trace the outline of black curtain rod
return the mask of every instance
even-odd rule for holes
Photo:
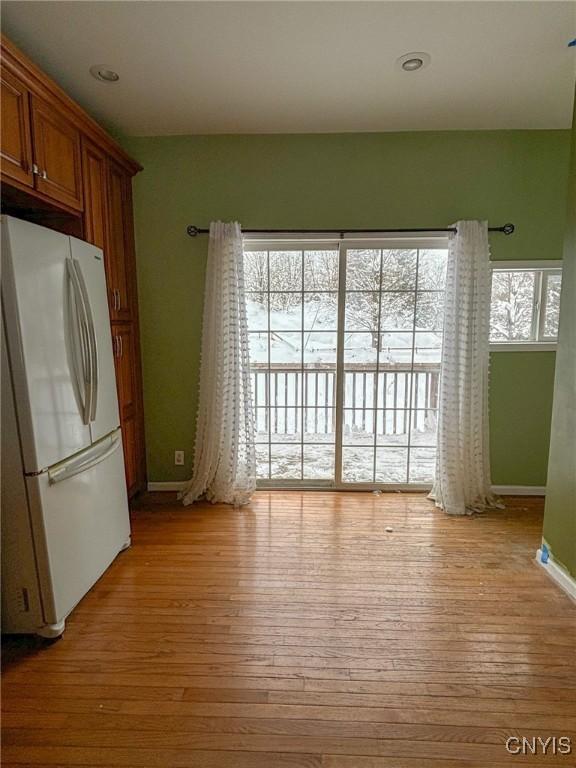
[[[423,228],[399,229],[332,229],[328,230],[322,229],[309,230],[265,229],[246,229],[243,234],[321,234],[340,235],[341,238],[345,234],[375,234],[398,233],[453,233],[457,231],[455,227],[450,228],[437,229]],[[507,223],[499,227],[489,227],[488,232],[500,232],[506,235],[511,235],[515,230],[515,225],[511,223]],[[199,228],[191,224],[187,228],[187,233],[191,238],[201,234],[208,234],[210,230],[206,228]]]

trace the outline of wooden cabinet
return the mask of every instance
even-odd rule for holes
[[[60,111],[41,99],[33,96],[31,110],[32,115],[34,168],[36,175],[36,189],[53,200],[79,210],[83,208],[81,174],[80,133],[71,122],[64,117]]]
[[[133,280],[134,270],[133,237],[131,232],[127,232],[127,222],[131,222],[131,180],[122,169],[114,163],[110,163],[108,177],[108,217],[109,221],[108,236],[110,308],[112,321],[130,321],[133,305],[131,291]]]
[[[63,232],[82,237],[102,249],[104,253],[114,353],[128,492],[130,496],[145,487],[146,477],[141,373],[131,185],[133,175],[142,169],[95,122],[52,81],[6,39],[2,37],[1,115],[2,210]]]
[[[140,404],[138,400],[138,389],[136,385],[137,372],[139,367],[135,340],[134,327],[130,324],[117,325],[112,326],[112,334],[121,424],[124,442],[124,451],[127,486],[129,494],[135,491],[141,481],[141,470],[138,451],[142,436],[139,420]]]
[[[34,183],[32,169],[32,147],[30,127],[29,91],[14,75],[2,68],[1,79],[1,134],[0,155],[2,159],[2,173],[6,178],[17,181],[32,188]]]
[[[84,199],[84,236],[86,240],[100,248],[104,249],[107,243],[107,199],[108,195],[107,184],[108,161],[106,153],[87,139],[83,139],[82,146],[82,160]],[[107,275],[110,269],[107,265]]]
[[[1,151],[3,181],[15,183],[21,187],[33,189],[44,200],[53,201],[70,209],[81,210],[83,206],[82,191],[80,144],[80,132],[61,110],[31,92],[26,83],[4,65],[1,76],[2,122]]]

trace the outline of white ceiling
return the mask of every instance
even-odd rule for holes
[[[3,1],[3,30],[97,118],[129,135],[220,133],[332,132],[461,129],[565,128],[570,126],[576,62],[576,48],[566,46],[576,35],[576,2],[139,2],[51,2]],[[394,68],[396,58],[409,51],[426,51],[433,57],[430,67],[412,74]],[[121,74],[119,83],[110,86],[94,80],[88,71],[92,64],[106,65]]]

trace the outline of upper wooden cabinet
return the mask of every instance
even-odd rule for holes
[[[34,180],[32,170],[32,147],[30,125],[29,91],[19,79],[3,68],[1,75],[1,124],[0,153],[2,161],[2,174],[10,179],[30,187],[34,186]]]
[[[60,111],[41,99],[33,96],[31,106],[33,133],[33,142],[34,170],[36,177],[36,189],[48,197],[75,209],[81,210],[83,206],[81,171],[81,155],[80,132],[73,124],[62,115]]]

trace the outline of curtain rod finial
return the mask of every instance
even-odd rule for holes
[[[509,235],[515,232],[515,225],[511,223],[505,223],[507,224],[503,225],[502,230],[505,235]]]
[[[186,230],[188,235],[191,237],[196,237],[199,233],[199,228],[193,225],[189,225]]]

